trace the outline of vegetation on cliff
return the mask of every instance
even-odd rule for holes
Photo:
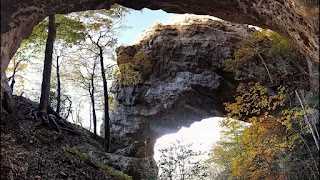
[[[315,93],[312,98],[300,100],[304,95],[305,91],[300,89],[308,87],[309,82],[306,73],[306,64],[299,64],[301,56],[276,33],[264,31],[259,32],[255,32],[251,38],[244,40],[238,49],[234,54],[234,58],[228,59],[225,63],[225,69],[229,71],[234,72],[237,79],[242,81],[237,88],[237,93],[234,97],[234,102],[225,103],[226,110],[229,112],[226,119],[222,122],[221,126],[226,129],[223,132],[223,138],[216,146],[213,150],[213,154],[211,161],[217,164],[224,169],[217,177],[220,179],[238,178],[243,179],[316,179],[319,175],[319,134],[318,121],[316,117],[320,106],[311,99],[318,97]],[[240,123],[237,120],[245,121],[250,123],[249,125]],[[271,55],[273,60],[269,61]],[[258,80],[258,84],[253,82]]]

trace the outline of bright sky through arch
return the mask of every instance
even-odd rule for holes
[[[219,140],[221,136],[220,133],[221,127],[220,129],[219,122],[223,119],[219,117],[214,117],[212,118],[203,119],[202,121],[193,123],[189,128],[183,127],[176,133],[172,134],[168,134],[163,136],[156,141],[155,148],[155,152],[154,157],[156,161],[160,159],[160,154],[159,149],[161,149],[169,146],[174,142],[177,140],[181,140],[183,144],[193,144],[191,148],[195,151],[210,152],[215,142]],[[207,159],[207,156],[203,157]]]

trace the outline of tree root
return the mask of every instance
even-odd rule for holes
[[[36,120],[36,121],[41,122],[41,123],[35,126],[36,128],[40,126],[43,126],[48,127],[53,129],[59,133],[59,136],[61,139],[62,131],[66,131],[72,134],[76,135],[80,134],[74,130],[71,126],[72,125],[66,124],[69,122],[63,122],[63,119],[56,113],[51,113],[54,112],[52,109],[49,109],[48,113],[45,112],[36,108],[30,111],[29,115],[33,116]]]

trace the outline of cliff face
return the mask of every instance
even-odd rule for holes
[[[194,122],[209,117],[226,115],[223,103],[233,101],[233,96],[239,82],[257,81],[257,77],[262,84],[270,82],[264,66],[258,57],[249,61],[257,62],[257,66],[246,65],[250,70],[253,78],[246,79],[233,73],[225,72],[226,60],[232,57],[242,41],[250,39],[255,30],[242,25],[208,19],[204,20],[194,19],[190,24],[180,25],[158,25],[137,45],[117,48],[118,63],[121,71],[121,65],[128,62],[137,63],[136,57],[140,57],[142,63],[152,64],[141,72],[142,81],[136,85],[124,85],[119,80],[115,82],[111,89],[115,97],[116,106],[110,113],[113,150],[113,153],[128,159],[144,159],[149,161],[143,169],[133,172],[139,180],[147,177],[154,172],[147,168],[155,167],[152,159],[154,146],[156,139],[165,134],[177,132],[182,126],[187,127]],[[302,55],[297,52],[295,59],[296,65],[291,66],[289,61],[286,65],[274,63],[274,69],[281,69],[279,73],[287,84],[304,81],[305,85],[300,84],[298,88],[310,88],[309,77],[302,75],[301,70],[308,71],[307,63]],[[275,57],[262,53],[264,63],[271,65]],[[259,48],[270,47],[269,40],[263,40]],[[277,76],[274,71],[271,76]],[[120,73],[127,73],[127,70]],[[250,77],[247,73],[245,76]]]
[[[114,151],[113,153],[128,157],[152,160],[154,146],[156,139],[165,134],[176,132],[183,126],[189,126],[194,122],[207,117],[218,116],[224,114],[223,102],[229,101],[236,88],[232,79],[233,75],[223,71],[223,63],[225,59],[229,58],[237,43],[245,38],[249,37],[249,30],[243,26],[222,22],[209,20],[205,22],[196,22],[192,25],[174,26],[164,26],[157,29],[151,37],[147,38],[137,45],[117,48],[118,60],[122,57],[132,57],[139,53],[143,53],[152,64],[152,68],[144,75],[143,83],[133,86],[126,86],[114,84],[111,91],[115,92],[115,99],[118,105],[111,112],[111,119]],[[143,171],[138,172],[140,178],[146,176]]]
[[[302,53],[311,60],[313,64],[318,68],[319,62],[319,41],[318,37],[319,33],[319,1],[315,0],[286,0],[282,1],[250,0],[228,0],[224,1],[216,0],[200,0],[196,2],[189,0],[167,0],[163,1],[153,0],[107,0],[58,0],[43,1],[33,0],[16,0],[12,1],[4,0],[1,3],[1,34],[2,38],[1,47],[1,95],[1,99],[4,100],[4,106],[10,109],[10,92],[4,72],[8,65],[10,60],[20,45],[22,40],[28,37],[34,26],[42,20],[46,16],[50,14],[61,14],[84,10],[95,9],[110,8],[111,4],[118,3],[127,7],[138,9],[146,8],[155,9],[162,9],[167,12],[203,14],[215,16],[225,20],[240,23],[246,23],[274,30],[289,40],[293,42]]]

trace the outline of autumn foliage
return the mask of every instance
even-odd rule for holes
[[[224,128],[222,138],[213,149],[213,153],[211,160],[223,169],[220,173],[218,179],[294,179],[316,179],[319,175],[319,153],[314,143],[311,133],[314,129],[310,128],[304,119],[315,111],[316,104],[306,108],[298,106],[297,99],[295,95],[295,89],[304,87],[302,84],[306,67],[304,64],[298,64],[300,55],[277,34],[264,30],[260,32],[254,32],[252,37],[241,42],[238,48],[234,53],[232,58],[226,60],[225,66],[225,70],[234,73],[237,80],[241,81],[238,86],[233,102],[224,103],[228,115],[222,122],[220,126]]]
[[[225,176],[240,179],[299,179],[302,173],[310,178],[314,178],[314,174],[319,174],[316,170],[318,165],[315,158],[319,159],[312,143],[305,142],[310,138],[310,133],[303,122],[302,117],[301,109],[288,106],[287,102],[290,97],[290,94],[285,87],[279,87],[275,93],[270,95],[267,89],[258,83],[251,83],[247,84],[240,84],[235,95],[235,102],[225,104],[229,116],[220,124],[225,129],[223,132],[224,139],[213,149],[213,162],[225,167],[225,172],[230,172]],[[235,119],[245,120],[250,123],[242,123]],[[299,158],[295,157],[299,155]]]
[[[123,85],[136,85],[140,83],[141,83],[144,78],[145,75],[150,72],[151,68],[152,67],[151,62],[144,52],[139,52],[133,56],[128,56],[130,55],[124,54],[122,55],[117,58],[117,62],[120,70],[115,73],[115,76],[119,83]]]

